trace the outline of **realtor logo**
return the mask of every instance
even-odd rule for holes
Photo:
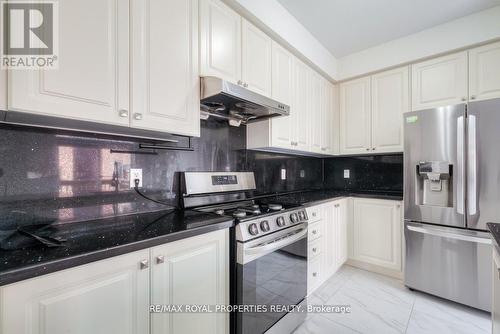
[[[58,3],[53,1],[1,1],[2,34],[1,39],[1,68],[12,69],[57,69],[58,33]]]

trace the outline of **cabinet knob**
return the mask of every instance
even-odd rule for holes
[[[312,275],[313,277],[317,277],[317,273],[315,272],[313,272]]]
[[[467,100],[464,96],[461,100],[464,102],[467,101]]]
[[[336,205],[333,207],[337,208],[341,205],[337,204],[334,204]]]
[[[373,151],[377,149],[375,147],[371,149],[373,150]]]
[[[120,117],[124,117],[124,118],[128,117],[129,113],[128,115],[128,110],[122,109],[120,110],[119,111],[119,115]]]
[[[243,86],[246,88],[248,87],[248,84],[246,83],[245,82]]]
[[[313,212],[312,215],[314,217],[316,217],[316,212]]]
[[[477,96],[473,95],[470,97],[472,101],[473,100],[477,98],[475,97]]]
[[[314,253],[315,252],[317,251],[317,248],[314,248],[312,249]]]
[[[142,113],[134,113],[134,119],[137,120],[142,120],[143,116]]]
[[[366,151],[369,151],[370,149],[371,148],[366,148]]]
[[[237,83],[238,85],[242,85],[244,83],[240,80],[238,80]]]
[[[140,269],[143,270],[149,268],[149,261],[147,260],[142,260],[141,262],[140,260],[139,266],[140,264]]]
[[[157,264],[161,264],[164,263],[165,259],[166,258],[162,255],[160,255],[156,257],[156,262]]]
[[[317,232],[318,231],[314,230],[313,229],[312,234],[316,235],[314,234],[317,234]]]

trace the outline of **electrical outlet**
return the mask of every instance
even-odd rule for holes
[[[304,178],[305,176],[305,170],[300,170],[300,178]]]
[[[286,169],[282,168],[281,171],[281,180],[286,180]]]
[[[138,179],[139,179],[139,183],[138,187],[142,187],[143,185],[143,180],[142,169],[135,169],[131,168],[130,171],[130,188],[134,188],[135,186],[135,180]]]
[[[350,177],[350,171],[349,169],[345,169],[344,172],[344,177],[345,179],[349,179]]]

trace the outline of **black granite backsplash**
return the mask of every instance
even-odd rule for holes
[[[403,194],[403,154],[393,154],[391,155],[357,156],[355,157],[337,157],[324,159],[325,187],[331,189],[355,191],[379,191]],[[344,178],[344,170],[349,170],[349,178]]]
[[[140,140],[6,125],[0,125],[0,232],[3,225],[22,221],[29,222],[35,220],[67,222],[164,209],[165,207],[143,199],[129,188],[129,168],[143,168],[143,192],[172,206],[178,206],[179,171],[255,171],[258,193],[273,193],[317,189],[379,190],[402,191],[402,155],[396,155],[352,158],[334,158],[324,159],[246,150],[246,127],[230,127],[226,123],[202,121],[201,137],[192,139],[193,151],[153,150],[141,150],[141,155],[130,151],[138,151]],[[351,180],[345,181],[342,177],[344,168],[351,168]],[[280,178],[282,167],[287,170],[286,181]]]

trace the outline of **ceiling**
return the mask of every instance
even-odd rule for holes
[[[500,0],[361,0],[277,0],[338,59],[339,58],[394,39],[415,33],[426,29],[500,4]]]

